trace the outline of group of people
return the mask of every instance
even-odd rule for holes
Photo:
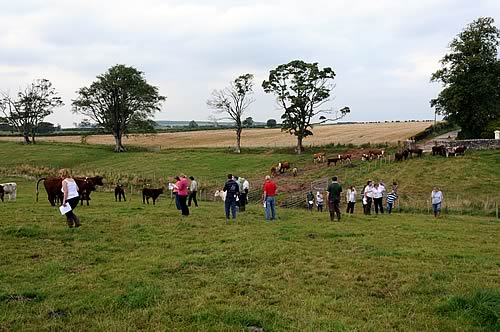
[[[173,197],[175,200],[176,208],[181,211],[182,216],[189,216],[189,207],[191,207],[191,203],[194,202],[195,206],[198,207],[197,196],[198,184],[194,177],[190,176],[189,178],[191,182],[189,183],[185,174],[181,174],[174,177],[175,183],[170,183],[168,188],[172,190]]]
[[[391,214],[392,210],[394,207],[398,197],[397,190],[398,192],[398,186],[397,182],[393,182],[392,187],[386,196],[386,186],[382,180],[375,182],[371,180],[368,180],[362,191],[362,195],[363,210],[365,215],[370,215],[372,210],[372,205],[373,203],[375,214],[378,215],[379,211],[382,215],[384,212],[384,208],[383,201],[386,197],[386,210],[388,214]]]

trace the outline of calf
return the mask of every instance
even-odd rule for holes
[[[89,205],[90,195],[91,191],[96,191],[96,186],[102,186],[104,185],[103,181],[103,177],[99,176],[96,176],[92,177],[74,177],[74,179],[78,186],[79,190],[80,200],[82,206],[85,199],[87,202],[87,206]]]
[[[404,149],[406,150],[403,150],[402,155],[403,156],[405,160],[407,160],[410,154],[409,150],[408,149]]]
[[[277,169],[282,175],[286,170],[290,169],[290,164],[287,162],[281,162],[279,163],[278,164]]]
[[[432,149],[432,154],[433,156],[437,155],[446,156],[447,154],[447,150],[445,146],[443,145],[439,145],[441,146],[433,146]]]
[[[152,198],[153,204],[154,206],[156,200],[159,196],[159,195],[163,194],[164,190],[164,188],[153,189],[149,188],[143,188],[142,192],[143,198],[143,204],[149,204],[149,198]]]
[[[395,160],[398,161],[402,161],[403,159],[403,154],[398,152],[396,153],[395,154]]]
[[[455,155],[464,155],[465,151],[468,148],[465,146],[459,146],[457,147],[456,147],[454,151],[455,153]]]
[[[3,186],[0,186],[0,198],[3,203],[4,201],[4,191]]]
[[[411,158],[414,153],[415,155],[416,153],[417,157],[421,157],[423,153],[423,149],[418,148],[415,148],[407,150],[409,151],[410,156]]]
[[[221,190],[217,190],[214,194],[215,201],[216,200],[218,199],[216,198],[221,198],[222,201],[225,201],[227,192]]]
[[[115,191],[115,202],[119,200],[121,203],[122,196],[123,198],[123,200],[126,201],[125,192],[123,186],[124,185],[118,184],[115,188],[114,193]]]
[[[49,177],[45,178],[42,178],[37,181],[36,192],[36,200],[38,203],[38,196],[39,192],[38,188],[41,181],[44,181],[44,186],[46,190],[48,197],[49,203],[50,201],[51,206],[55,206],[58,201],[62,202],[63,198],[63,194],[61,190],[62,188],[62,179],[59,177]]]
[[[337,162],[341,161],[339,160],[341,159],[337,157],[335,158],[328,158],[327,161],[327,166],[331,166],[330,165],[332,162],[336,167]]]
[[[270,170],[271,176],[275,176],[277,175],[277,171],[276,167],[272,166]]]
[[[10,202],[12,198],[14,201],[15,202],[17,198],[17,184],[13,182],[9,183],[6,183],[0,184],[0,187],[2,187],[2,192],[0,195],[3,203],[4,199],[4,195],[7,194],[8,196],[8,201]]]
[[[295,167],[292,169],[292,173],[295,178],[297,175],[298,170],[297,167]]]

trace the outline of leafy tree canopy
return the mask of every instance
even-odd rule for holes
[[[446,54],[441,61],[442,68],[432,74],[431,81],[442,83],[444,88],[439,94],[437,98],[431,100],[431,106],[435,108],[437,113],[443,115],[450,121],[462,127],[461,138],[479,138],[489,123],[493,122],[500,117],[500,62],[498,58],[498,47],[500,43],[500,31],[494,24],[494,19],[488,17],[478,19],[467,26],[449,45],[450,53]]]

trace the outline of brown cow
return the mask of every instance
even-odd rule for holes
[[[83,201],[86,200],[87,202],[87,206],[89,205],[90,195],[91,191],[96,191],[96,186],[102,186],[104,185],[103,181],[103,177],[99,176],[96,176],[92,177],[75,177],[74,179],[77,184],[79,189],[80,199],[81,205],[83,205]]]
[[[339,163],[340,159],[341,158],[335,157],[337,158],[328,158],[327,161],[327,166],[330,166],[331,163],[334,163],[335,167],[338,161]]]
[[[277,169],[282,175],[286,170],[290,169],[290,165],[289,162],[281,162],[279,163],[278,164]]]
[[[467,148],[466,146],[459,146],[454,149],[455,155],[464,155],[465,152]]]
[[[271,176],[276,176],[277,174],[277,170],[275,166],[272,166],[270,170]]]
[[[371,151],[370,149],[368,153],[372,159],[376,158],[379,159],[383,157],[385,152],[381,149],[372,149]]]
[[[422,157],[423,151],[423,149],[417,148],[413,148],[408,150],[411,158],[414,153],[415,155],[416,153],[417,157]]]
[[[433,146],[432,149],[432,154],[433,156],[437,155],[446,156],[447,154],[447,150],[445,146],[443,145],[439,145],[441,146]]]
[[[338,157],[343,164],[345,160],[347,162],[350,164],[351,164],[351,156],[352,158],[351,154],[340,155],[339,153]]]
[[[142,192],[143,198],[143,204],[149,204],[149,198],[152,198],[153,202],[153,205],[155,205],[155,202],[158,197],[164,192],[164,187],[156,189],[147,188],[143,188]]]
[[[403,159],[403,154],[398,152],[396,152],[395,155],[395,160],[398,161],[402,161]]]
[[[402,156],[403,156],[405,160],[407,160],[410,154],[409,150],[407,149],[406,149],[402,151]]]
[[[313,158],[313,162],[316,163],[324,163],[325,161],[326,156],[325,152],[322,152],[314,154]]]

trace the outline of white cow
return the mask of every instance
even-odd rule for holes
[[[221,190],[217,190],[214,195],[214,196],[216,200],[218,196],[219,197],[223,200],[221,201],[225,201],[227,192]]]
[[[13,182],[9,183],[5,183],[1,184],[0,185],[3,189],[3,193],[0,193],[0,196],[3,203],[4,199],[4,194],[7,194],[8,196],[8,201],[10,202],[12,198],[15,202],[16,201],[17,193],[17,184]]]

